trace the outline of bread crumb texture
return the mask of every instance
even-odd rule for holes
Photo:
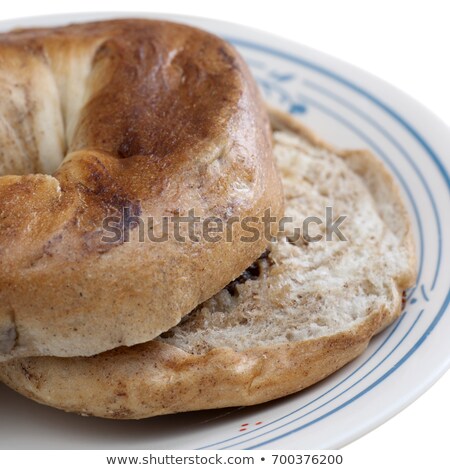
[[[403,242],[409,229],[397,221],[405,218],[395,216],[396,210],[404,211],[390,192],[390,185],[370,172],[374,157],[364,152],[346,157],[330,150],[312,145],[300,136],[284,130],[274,132],[274,152],[283,181],[286,201],[286,215],[292,219],[264,254],[238,278],[217,294],[199,306],[178,325],[162,335],[156,340],[173,345],[189,353],[202,354],[216,348],[231,348],[237,352],[254,347],[302,341],[331,335],[350,329],[366,319],[371,313],[379,311],[395,311],[398,304],[399,288],[402,279],[411,283],[411,248]],[[346,240],[340,240],[334,233],[328,242],[326,236],[326,207],[331,207],[333,221],[344,215],[344,220],[339,227]],[[306,241],[305,233],[295,236],[294,228],[302,229],[306,217],[319,217],[323,224],[309,223],[309,236],[323,235],[320,241]]]

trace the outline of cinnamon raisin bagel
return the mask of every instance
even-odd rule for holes
[[[71,412],[115,419],[136,419],[185,411],[257,404],[297,392],[321,380],[363,353],[373,335],[382,330],[401,314],[403,291],[413,284],[417,274],[414,244],[410,220],[395,180],[375,156],[364,150],[339,150],[326,143],[290,116],[274,110],[271,114],[274,140],[274,151],[282,177],[286,198],[286,213],[293,219],[269,246],[267,251],[238,278],[194,310],[176,326],[150,342],[129,347],[123,347],[91,357],[71,358],[39,357],[18,359],[0,364],[0,380],[16,391],[38,402]],[[327,207],[332,207],[336,216],[346,215],[342,228],[343,240],[334,235],[328,240],[324,224],[314,232],[315,240],[296,235],[295,230],[307,216],[322,217]]]
[[[219,217],[222,221],[249,216],[258,218],[257,226],[262,229],[261,215],[269,208],[273,216],[281,217],[283,202],[281,185],[272,156],[270,128],[267,113],[246,64],[233,47],[214,35],[180,24],[139,19],[96,22],[56,28],[18,30],[0,35],[0,280],[0,360],[35,355],[88,356],[119,346],[146,342],[177,324],[183,316],[228,284],[262,253],[267,243],[265,237],[242,241],[242,227],[235,223],[231,236],[212,243],[203,238],[181,241],[172,236],[162,244],[140,236],[142,220],[187,213],[194,208],[196,217]],[[105,242],[105,222],[110,217],[122,231],[114,242]]]

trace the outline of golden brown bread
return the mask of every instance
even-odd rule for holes
[[[42,357],[17,359],[0,364],[0,378],[5,384],[27,397],[41,403],[75,413],[115,419],[137,419],[186,411],[258,404],[296,392],[319,381],[340,368],[363,352],[379,323],[379,312],[375,312],[369,320],[358,328],[331,336],[298,343],[269,345],[237,352],[229,348],[218,348],[201,355],[187,353],[173,346],[154,341],[129,347],[118,348],[93,357],[73,358]]]
[[[2,147],[0,158],[0,361],[14,357],[40,355],[68,356],[93,354],[116,347],[148,341],[179,322],[180,318],[231,281],[265,249],[266,242],[262,237],[250,244],[240,241],[241,229],[236,225],[231,243],[178,242],[171,237],[167,243],[139,243],[136,238],[107,245],[101,241],[103,218],[116,215],[123,227],[135,227],[122,211],[127,207],[130,216],[153,217],[186,213],[195,208],[197,217],[217,216],[225,221],[232,217],[259,216],[270,206],[273,215],[281,216],[283,200],[281,185],[271,153],[270,129],[267,114],[248,68],[233,47],[213,35],[191,27],[160,21],[138,20],[117,20],[48,29],[20,30],[0,35],[0,140]]]
[[[416,275],[415,255],[409,219],[395,182],[379,160],[367,151],[337,151],[320,140],[295,120],[281,113],[271,112],[275,142],[274,150],[283,179],[286,198],[286,212],[298,224],[307,216],[323,216],[323,208],[331,205],[337,214],[348,215],[341,229],[347,239],[306,243],[303,239],[294,242],[289,226],[270,246],[270,253],[245,275],[199,306],[178,325],[155,340],[128,348],[123,347],[89,358],[63,358],[45,357],[17,359],[0,365],[0,379],[12,388],[33,400],[68,411],[116,419],[138,418],[184,411],[256,404],[296,392],[324,378],[363,352],[372,336],[390,324],[401,312],[403,291],[413,283]]]

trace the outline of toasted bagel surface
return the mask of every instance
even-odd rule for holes
[[[293,220],[270,246],[269,251],[226,288],[198,307],[179,324],[155,340],[129,348],[123,347],[89,358],[33,358],[16,360],[0,365],[0,379],[15,390],[39,402],[72,412],[119,419],[140,418],[184,411],[256,404],[296,392],[326,377],[363,352],[371,338],[397,318],[402,308],[402,292],[414,282],[416,274],[415,254],[409,219],[395,182],[378,159],[367,151],[338,151],[323,142],[289,116],[274,111],[272,116],[275,155],[282,175],[286,197],[286,212]],[[295,236],[294,228],[301,226],[306,217],[324,218],[326,207],[334,208],[334,219],[346,215],[341,231],[345,238],[326,239],[327,227],[317,224],[310,237],[324,236],[315,241]]]
[[[245,63],[232,46],[215,36],[195,28],[169,22],[131,19],[71,25],[59,28],[19,30],[0,35],[0,145],[0,296],[0,360],[23,356],[43,355],[66,356],[92,355],[121,345],[131,345],[152,339],[175,324],[201,302],[215,294],[263,252],[267,244],[263,236],[250,243],[241,241],[242,228],[236,223],[230,239],[212,243],[204,239],[181,242],[172,234],[165,243],[154,243],[145,235],[150,216],[157,230],[164,217],[185,216],[193,209],[199,218],[216,217],[225,222],[231,218],[260,217],[270,208],[273,216],[281,216],[283,203],[281,184],[273,159],[267,112]],[[141,224],[145,223],[144,240],[140,242]],[[105,231],[112,224],[119,232]]]

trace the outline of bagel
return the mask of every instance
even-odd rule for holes
[[[243,243],[241,227],[234,226],[231,239],[209,244],[205,239],[181,242],[172,236],[165,244],[139,240],[140,218],[182,215],[193,209],[198,217],[230,218],[259,217],[269,208],[274,217],[281,216],[283,208],[282,186],[272,156],[269,117],[245,62],[231,45],[211,34],[189,26],[162,21],[131,19],[78,24],[57,28],[18,30],[0,35],[0,205],[0,361],[22,356],[88,356],[120,346],[146,342],[177,324],[183,316],[224,287],[258,257],[268,245],[263,237]],[[122,233],[114,243],[104,243],[104,223],[114,217],[120,227],[131,232],[129,241]]]
[[[397,318],[402,310],[402,293],[415,282],[416,272],[415,253],[409,218],[395,182],[379,160],[367,151],[338,151],[322,141],[292,118],[279,112],[272,112],[274,151],[282,177],[286,198],[286,213],[293,219],[270,245],[267,252],[226,288],[196,308],[176,326],[153,341],[131,347],[123,347],[88,358],[66,358],[44,357],[17,359],[0,365],[0,379],[13,389],[38,402],[71,412],[109,418],[134,419],[183,411],[257,404],[296,392],[326,377],[363,352],[371,338]],[[341,228],[344,238],[325,239],[327,228],[320,224],[311,236],[322,235],[322,239],[311,241],[304,235],[296,239],[294,230],[309,216],[323,218],[327,206],[335,209],[334,217],[347,216]]]

